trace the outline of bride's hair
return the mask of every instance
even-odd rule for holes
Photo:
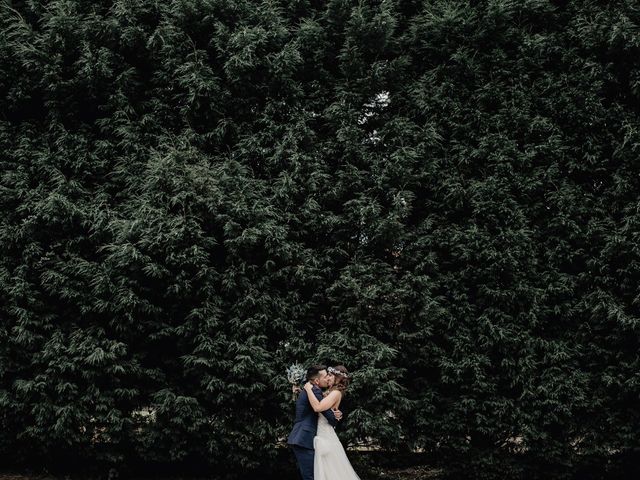
[[[350,377],[348,372],[345,366],[341,365],[336,365],[338,366],[329,367],[328,371],[334,375],[335,380],[334,385],[329,390],[337,390],[341,391],[343,395],[345,394],[347,389],[350,382]]]

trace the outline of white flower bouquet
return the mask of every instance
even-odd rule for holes
[[[296,395],[300,390],[301,383],[305,379],[306,371],[302,365],[298,363],[294,363],[287,368],[286,372],[288,381],[292,384],[292,400],[295,401],[296,399]]]

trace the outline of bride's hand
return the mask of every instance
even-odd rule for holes
[[[308,383],[305,383],[304,387],[307,391],[311,391],[313,387],[313,386],[310,382],[306,382]]]

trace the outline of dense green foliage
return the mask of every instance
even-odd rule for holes
[[[290,391],[283,370],[293,361],[339,361],[355,372],[339,434],[345,443],[368,442],[392,450],[424,449],[443,461],[454,476],[459,467],[475,478],[560,478],[607,457],[611,476],[640,443],[640,203],[640,11],[635,2],[508,0],[359,1],[343,0],[3,1],[0,11],[0,458],[5,461],[51,465],[73,458],[104,465],[133,462],[203,462],[221,473],[275,468],[280,442],[291,427]]]

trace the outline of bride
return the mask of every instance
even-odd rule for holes
[[[350,379],[347,369],[341,365],[327,368],[327,372],[334,376],[334,382],[321,402],[312,392],[312,384],[308,381],[304,387],[307,391],[309,401],[314,411],[319,413],[317,431],[314,441],[315,456],[314,461],[314,480],[360,480],[348,459],[345,451],[334,429],[320,412],[330,409],[338,409],[343,396],[346,392]]]

